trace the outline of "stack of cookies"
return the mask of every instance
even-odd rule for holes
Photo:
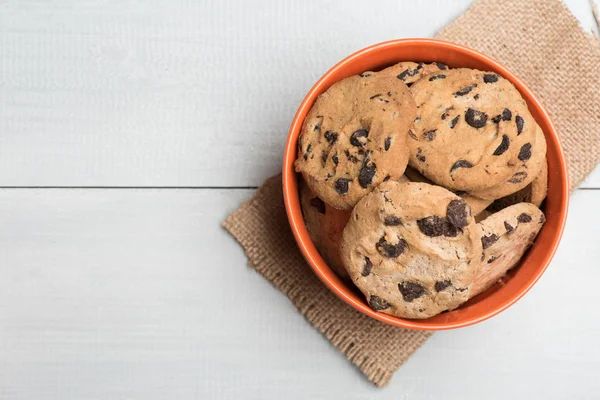
[[[303,177],[300,187],[301,206],[310,236],[324,259],[339,276],[352,282],[365,296],[371,309],[403,318],[424,319],[454,308],[491,287],[517,264],[544,224],[546,218],[539,208],[547,193],[546,143],[543,133],[530,113],[522,96],[509,81],[494,73],[462,68],[451,69],[440,63],[402,62],[378,72],[369,71],[340,81],[319,96],[306,118],[298,142],[296,169]]]

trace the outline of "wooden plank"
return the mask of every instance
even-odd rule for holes
[[[375,389],[350,363],[319,335],[281,294],[250,268],[238,244],[219,227],[220,221],[252,192],[247,190],[0,190],[0,387],[1,399],[160,399],[171,398],[274,399],[337,398],[428,399],[449,398],[472,399],[541,398],[547,399],[584,398],[600,391],[597,373],[600,369],[600,321],[595,317],[600,299],[597,239],[600,235],[600,214],[593,211],[600,201],[600,191],[579,191],[573,196],[570,217],[561,248],[545,276],[523,300],[499,316],[473,327],[436,334],[400,371],[386,390]]]
[[[367,45],[394,38],[431,36],[467,8],[471,0],[432,0],[427,2],[382,0],[374,8],[358,0],[320,4],[308,2],[254,1],[208,1],[44,2],[29,0],[3,4],[0,14],[0,186],[255,186],[279,170],[285,137],[296,108],[315,80],[340,59]],[[571,0],[567,2],[587,28],[594,23],[587,0]],[[588,185],[600,187],[599,174]]]

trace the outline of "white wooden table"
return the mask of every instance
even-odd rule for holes
[[[299,102],[315,80],[334,63],[361,47],[392,38],[430,36],[466,9],[471,0],[399,1],[162,1],[0,1],[0,399],[223,399],[338,398],[416,399],[597,398],[600,394],[600,289],[599,236],[600,170],[574,194],[563,242],[548,272],[522,301],[494,319],[470,328],[436,334],[399,372],[386,390],[376,389],[296,311],[289,301],[247,266],[242,250],[220,227],[221,220],[252,194],[262,180],[278,171],[287,128]],[[571,0],[567,3],[587,31],[594,25],[587,0]]]

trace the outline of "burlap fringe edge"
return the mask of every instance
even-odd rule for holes
[[[384,387],[388,385],[396,369],[403,364],[398,365],[393,371],[382,369],[376,366],[375,361],[371,361],[365,352],[356,348],[352,339],[341,335],[338,331],[342,328],[331,321],[327,320],[321,315],[313,312],[314,304],[311,303],[311,299],[302,295],[302,288],[291,285],[279,274],[273,272],[273,261],[260,252],[260,244],[255,241],[250,233],[245,231],[245,226],[241,223],[235,223],[237,217],[240,213],[249,208],[254,208],[253,199],[251,199],[232,214],[222,223],[223,228],[229,232],[242,247],[248,259],[248,266],[260,273],[278,289],[286,295],[310,323],[315,327],[354,364],[378,387]],[[432,334],[423,336],[423,340],[414,347],[419,348]]]

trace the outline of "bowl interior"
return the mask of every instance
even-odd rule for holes
[[[360,51],[344,59],[325,74],[310,91],[301,105],[293,121],[285,148],[283,171],[284,197],[289,220],[298,245],[312,268],[322,281],[336,294],[354,308],[374,318],[393,325],[413,329],[440,330],[467,326],[489,318],[510,306],[525,294],[537,281],[547,267],[558,246],[566,220],[569,190],[566,165],[557,134],[546,112],[530,90],[515,76],[499,64],[488,57],[471,49],[448,42],[425,39],[404,39],[378,44]],[[302,217],[297,188],[297,178],[293,165],[296,155],[296,145],[303,121],[316,97],[337,81],[368,70],[378,70],[401,61],[441,62],[451,67],[465,67],[496,72],[512,82],[524,97],[533,116],[544,132],[547,142],[548,176],[548,194],[543,209],[548,219],[533,245],[521,261],[519,266],[513,269],[503,281],[502,287],[498,284],[464,304],[459,309],[422,320],[403,319],[375,312],[368,306],[363,296],[352,285],[341,281],[322,259],[309,237]]]

